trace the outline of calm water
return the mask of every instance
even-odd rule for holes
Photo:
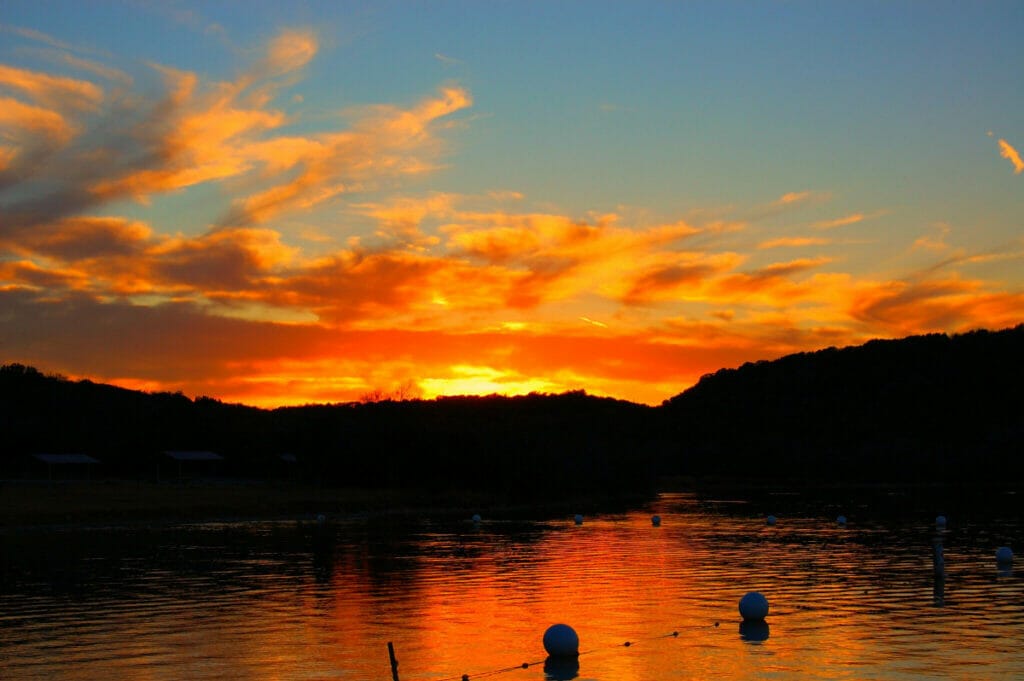
[[[361,519],[344,521],[207,524],[155,528],[28,531],[1,536],[3,550],[0,589],[0,679],[390,679],[387,642],[394,641],[402,681],[497,677],[511,681],[568,678],[637,681],[672,678],[789,679],[1024,678],[1024,525],[1018,513],[994,512],[977,517],[950,514],[947,531],[936,531],[934,509],[907,507],[897,514],[855,506],[843,509],[850,523],[837,527],[836,510],[781,496],[748,503],[702,500],[686,495],[662,495],[652,506],[625,514],[588,516],[581,527],[568,518],[535,521],[486,518],[477,526],[458,518]],[[555,621],[573,625],[582,640],[578,669],[545,671],[541,634]],[[736,603],[750,589],[763,592],[772,604],[767,627],[742,629]],[[998,569],[993,554],[1004,543],[1018,548],[1018,571]],[[945,577],[936,578],[931,558],[936,540],[944,546]],[[762,520],[769,505],[780,519],[772,528]],[[662,527],[652,527],[651,513],[662,515]]]

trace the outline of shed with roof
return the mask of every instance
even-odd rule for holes
[[[164,455],[177,463],[177,473],[180,480],[187,472],[194,475],[201,474],[214,475],[216,471],[218,462],[223,461],[223,457],[215,452],[202,450],[165,450]]]
[[[53,481],[55,469],[58,474],[58,479],[76,479],[81,478],[90,479],[92,466],[102,463],[94,457],[85,454],[77,453],[38,453],[33,455],[33,458],[45,464],[47,469],[47,478]]]

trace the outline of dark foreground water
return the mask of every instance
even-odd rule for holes
[[[478,525],[461,518],[413,517],[242,523],[131,528],[75,528],[22,531],[3,535],[0,590],[0,679],[25,679],[390,679],[387,642],[394,642],[402,681],[495,677],[515,681],[568,678],[634,681],[661,679],[793,679],[1024,678],[1024,555],[1018,555],[1018,570],[997,566],[996,547],[1009,544],[1024,554],[1024,523],[1012,502],[975,514],[959,508],[944,531],[935,528],[936,509],[897,499],[883,508],[875,504],[811,504],[797,496],[763,496],[752,502],[664,494],[650,507],[624,514],[588,516],[580,527],[570,518],[539,520],[485,518]],[[578,666],[546,667],[541,635],[556,621],[573,625],[582,641]],[[751,589],[767,595],[771,609],[765,625],[742,626],[736,604]],[[933,545],[942,543],[945,569],[935,574]],[[779,515],[775,526],[764,523],[768,511]],[[849,517],[845,528],[835,522],[840,511]],[[661,514],[661,527],[651,525],[653,513]]]

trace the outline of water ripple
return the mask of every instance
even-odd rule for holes
[[[995,545],[1024,543],[1024,527],[1012,518],[963,522],[943,534],[918,519],[871,517],[861,508],[859,522],[843,527],[812,513],[783,515],[770,527],[753,506],[674,495],[636,513],[588,517],[581,527],[570,519],[470,523],[441,519],[342,522],[322,527],[307,523],[202,524],[152,530],[97,530],[5,538],[0,586],[0,677],[7,679],[248,679],[381,678],[387,673],[386,642],[397,643],[405,679],[445,679],[543,660],[539,637],[549,623],[568,620],[579,631],[586,656],[579,658],[582,678],[624,681],[663,678],[1007,678],[1024,675],[1024,583],[1020,571],[1000,570],[994,563]],[[742,629],[736,603],[749,590],[763,591],[772,603],[767,628]],[[943,542],[945,568],[936,573],[932,561],[934,543]],[[654,511],[662,516],[661,528],[650,525]],[[518,671],[519,678],[539,679],[539,673]]]

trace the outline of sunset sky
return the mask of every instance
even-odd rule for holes
[[[0,4],[0,363],[18,362],[77,378],[263,406],[352,401],[374,390],[422,396],[578,390],[657,405],[717,369],[795,352],[923,333],[1006,328],[1024,317],[1024,2],[219,2],[3,0]]]

